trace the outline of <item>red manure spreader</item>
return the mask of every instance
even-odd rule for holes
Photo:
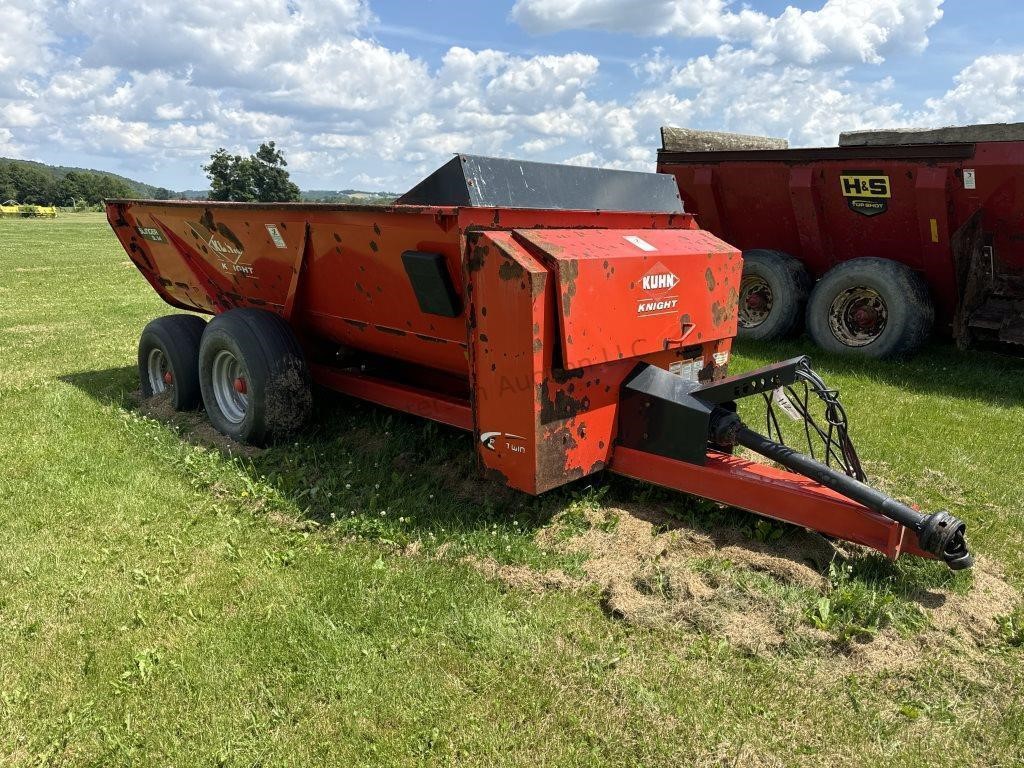
[[[688,212],[696,214],[701,226],[743,250],[745,263],[739,306],[739,336],[761,339],[777,338],[805,328],[821,349],[878,357],[910,354],[925,341],[933,328],[962,345],[1024,345],[1024,124],[999,124],[916,131],[868,131],[843,133],[837,147],[788,149],[778,140],[664,127],[657,170],[675,175]]]
[[[167,396],[179,410],[204,406],[213,426],[236,440],[260,443],[297,428],[310,414],[311,383],[472,432],[480,463],[487,476],[533,495],[605,469],[866,545],[894,558],[903,552],[944,560],[954,570],[972,565],[962,522],[942,510],[927,515],[866,486],[837,397],[801,357],[738,376],[727,373],[741,287],[741,252],[698,226],[683,208],[672,176],[458,155],[388,207],[113,200],[107,203],[108,221],[136,267],[165,301],[176,308],[215,315],[208,323],[194,313],[154,319],[141,334],[138,360],[143,394]],[[821,462],[746,427],[735,412],[737,398],[759,396],[806,419],[806,435],[819,437]],[[741,445],[776,462],[752,462],[733,454]],[[810,414],[814,403],[824,407],[825,424]]]

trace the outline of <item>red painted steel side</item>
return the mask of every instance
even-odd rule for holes
[[[919,549],[913,536],[903,526],[860,505],[811,480],[783,470],[722,454],[710,454],[705,466],[698,466],[619,446],[615,451],[609,469],[624,476],[692,494],[871,547],[894,559],[903,552],[932,557]]]
[[[566,368],[575,368],[662,351],[735,335],[738,295],[741,266],[738,251],[704,230],[622,230],[540,229],[515,231],[515,236],[531,251],[550,264],[557,286],[556,310],[563,343],[561,351]]]
[[[310,368],[315,381],[333,390],[377,404],[464,430],[471,431],[473,427],[472,410],[469,401],[375,377],[322,365],[313,364]]]
[[[740,152],[660,153],[657,170],[676,176],[687,212],[696,214],[701,226],[743,250],[761,248],[779,249],[802,260],[815,278],[837,263],[860,257],[882,257],[907,264],[925,277],[934,298],[939,319],[947,325],[954,315],[961,289],[958,283],[950,241],[975,213],[981,211],[981,226],[993,253],[992,271],[996,277],[1024,280],[1024,142],[984,142],[964,145],[937,145],[932,151],[927,148],[844,148]],[[880,174],[889,178],[890,192],[885,211],[869,217],[853,210],[842,193],[840,175],[851,174]]]
[[[166,301],[178,307],[213,313],[240,306],[259,307],[290,315],[298,328],[351,347],[465,376],[467,367],[465,318],[421,314],[400,257],[406,249],[443,253],[456,288],[460,292],[465,231],[475,228],[500,229],[564,226],[568,219],[574,227],[694,230],[693,217],[681,214],[501,209],[465,209],[407,206],[386,207],[285,204],[199,203],[184,201],[109,201],[107,208],[108,221],[135,265]],[[300,284],[295,275],[301,264],[304,273]]]

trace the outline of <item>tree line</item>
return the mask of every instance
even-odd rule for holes
[[[304,199],[336,203],[379,204],[389,202],[392,197],[387,195],[355,196],[325,191],[303,196],[297,185],[290,180],[284,155],[272,140],[261,144],[256,152],[250,155],[232,154],[222,147],[211,155],[209,163],[202,166],[210,181],[208,200],[248,202],[290,202]],[[104,199],[140,197],[139,191],[122,178],[102,173],[38,165],[26,162],[0,160],[0,203],[12,200],[19,204],[70,207],[90,207],[99,205]],[[143,196],[159,199],[170,199],[179,196],[170,190],[145,186]]]
[[[84,171],[70,171],[61,176],[26,164],[13,162],[0,162],[0,202],[12,200],[20,204],[70,206],[91,206],[99,204],[104,199],[137,196],[132,188],[123,180],[103,174]],[[170,198],[170,190],[157,190],[157,196],[164,192],[163,199]]]

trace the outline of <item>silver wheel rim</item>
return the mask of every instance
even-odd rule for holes
[[[873,342],[881,336],[887,326],[888,316],[888,308],[879,293],[872,289],[863,287],[854,287],[841,292],[833,301],[829,309],[828,319],[831,332],[836,339],[847,347],[863,347]]]
[[[222,350],[215,355],[212,365],[212,387],[218,408],[227,420],[234,424],[241,423],[244,419],[248,408],[249,400],[247,393],[241,390],[236,382],[242,382],[241,389],[246,388],[248,377],[246,371],[238,359],[229,350]]]
[[[169,364],[167,358],[162,349],[154,347],[149,353],[147,360],[147,373],[151,391],[153,395],[160,394],[168,390],[169,383],[166,378],[170,373]]]
[[[747,275],[742,278],[741,283],[738,312],[738,323],[741,328],[754,328],[766,321],[770,315],[774,301],[773,293],[767,281],[756,275]]]

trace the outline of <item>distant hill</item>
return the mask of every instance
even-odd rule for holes
[[[92,174],[112,179],[131,191],[130,197],[149,199],[173,199],[206,200],[209,190],[192,190],[175,191],[142,182],[109,172],[85,168],[49,165],[41,162],[0,157],[0,164],[9,163],[46,175],[55,185],[71,173],[80,174]],[[300,192],[302,201],[347,204],[384,204],[392,202],[400,193],[383,192],[370,192],[353,189],[342,190],[304,190]]]
[[[302,202],[313,202],[347,204],[380,205],[390,203],[400,196],[400,193],[384,192],[370,192],[352,189],[343,190],[300,190],[300,197]],[[174,193],[174,197],[192,200],[205,200],[208,194],[207,190],[185,190],[181,192]]]
[[[0,163],[9,163],[28,168],[45,173],[58,182],[72,172],[94,174],[112,179],[122,183],[128,187],[137,198],[165,199],[175,195],[171,190],[137,181],[114,173],[93,169],[63,166],[56,166],[34,161],[0,157]]]
[[[347,204],[372,204],[377,205],[390,203],[400,196],[400,193],[384,192],[369,192],[352,189],[338,190],[302,190],[300,194],[302,201]]]

